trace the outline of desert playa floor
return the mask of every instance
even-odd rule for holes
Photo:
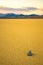
[[[0,19],[0,65],[43,65],[43,19]],[[30,57],[31,56],[27,56],[27,54],[29,50],[33,50],[31,51],[35,54],[34,55]]]

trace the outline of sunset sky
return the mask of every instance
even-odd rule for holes
[[[43,13],[43,0],[0,0],[0,13],[11,13],[24,14],[38,14],[42,15]]]

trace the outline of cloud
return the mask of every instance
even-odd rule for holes
[[[4,7],[0,7],[0,13],[11,13],[24,14],[33,13],[34,15],[34,11],[36,13],[43,14],[43,9],[41,8],[29,7],[17,8],[12,8]]]
[[[32,10],[36,10],[38,9],[34,7],[30,7],[18,8],[10,8],[4,7],[0,7],[0,10],[4,10],[15,11],[28,11]]]

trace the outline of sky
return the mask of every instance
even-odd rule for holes
[[[43,13],[43,0],[0,0],[0,13],[10,13],[23,14],[37,14],[42,15]]]

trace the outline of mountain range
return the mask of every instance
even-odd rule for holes
[[[43,15],[31,14],[30,15],[18,14],[11,13],[3,14],[0,13],[0,19],[5,18],[3,19],[11,18],[9,19],[16,18],[18,19],[19,18],[42,18],[43,20]]]

